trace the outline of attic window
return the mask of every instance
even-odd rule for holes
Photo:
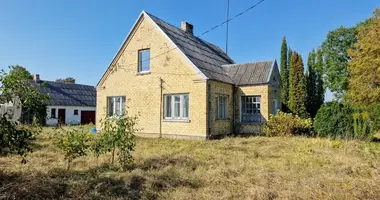
[[[143,49],[138,51],[138,72],[149,72],[150,70],[150,49]]]

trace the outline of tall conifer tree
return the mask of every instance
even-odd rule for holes
[[[292,54],[291,61],[291,66],[289,70],[289,104],[289,108],[291,112],[303,118],[305,118],[309,117],[309,115],[306,109],[307,95],[306,80],[304,72],[304,65],[302,59],[302,58],[298,53],[294,51]]]
[[[314,49],[309,53],[307,67],[306,76],[307,90],[307,94],[308,100],[307,98],[306,108],[309,114],[313,117],[315,116],[317,110],[318,110],[316,101],[317,97],[316,88],[317,90],[317,75],[315,70],[316,60],[315,62],[316,56],[316,54]]]
[[[281,100],[283,105],[282,106],[283,111],[287,111],[287,103],[289,100],[289,77],[288,58],[288,49],[286,40],[285,35],[282,40],[281,51],[280,76],[281,74]]]

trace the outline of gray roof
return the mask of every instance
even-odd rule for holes
[[[266,61],[262,62],[256,62],[252,63],[240,64],[222,65],[228,75],[233,79],[235,84],[238,85],[248,85],[263,84],[268,83],[269,77],[271,73],[273,64],[276,64],[275,61]]]
[[[162,30],[178,47],[194,64],[204,75],[210,79],[224,82],[233,84],[234,82],[226,73],[222,67],[222,65],[233,64],[234,62],[222,49],[189,33],[187,33],[181,29],[169,24],[162,20],[152,15],[147,13],[151,18]]]
[[[83,106],[96,107],[96,90],[94,86],[85,85],[77,84],[63,83],[59,83],[51,81],[40,81],[42,86],[39,88],[39,92],[45,94],[49,95],[50,99],[48,101],[48,106]]]

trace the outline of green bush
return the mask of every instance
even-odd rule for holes
[[[42,130],[38,125],[28,126],[23,126],[9,120],[8,120],[6,116],[2,116],[0,119],[0,155],[16,154],[22,156],[22,163],[26,162],[25,156],[26,157],[28,153],[32,152],[31,146],[36,137]]]
[[[322,106],[318,111],[316,116],[314,120],[314,128],[320,137],[341,138],[350,139],[354,139],[354,130],[353,123],[354,125],[353,114],[353,109],[347,105],[335,101],[331,102],[328,102],[322,105]]]
[[[67,162],[67,170],[69,170],[71,165],[72,161],[76,158],[87,155],[89,150],[91,140],[91,136],[87,129],[83,127],[77,128],[73,128],[69,127],[67,128],[57,128],[55,132],[56,133],[54,137],[54,144],[55,144],[57,148],[61,149],[64,153],[64,157]]]
[[[373,129],[376,131],[380,131],[380,103],[379,103],[369,106],[368,110],[370,117],[370,118],[373,123]]]
[[[371,140],[373,137],[374,136],[373,127],[374,126],[372,120],[371,122],[370,116],[368,112],[357,112],[353,114],[354,126],[354,138],[357,139]]]
[[[131,117],[126,114],[112,119],[107,118],[102,124],[102,130],[100,134],[98,143],[94,143],[93,150],[94,154],[101,154],[107,152],[111,152],[111,163],[114,163],[115,155],[116,149],[117,151],[119,163],[123,169],[127,169],[129,167],[133,164],[134,160],[131,153],[136,145],[135,132],[139,130],[136,127],[138,119],[138,116]]]
[[[290,113],[279,112],[277,115],[271,115],[269,121],[268,120],[264,127],[264,131],[267,136],[281,136],[302,135],[312,135],[312,130],[311,132],[312,124],[311,119],[302,119],[298,116],[294,115]]]

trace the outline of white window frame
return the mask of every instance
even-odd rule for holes
[[[187,93],[182,93],[180,94],[164,94],[164,107],[163,105],[164,111],[164,120],[171,120],[175,121],[178,120],[185,121],[189,120],[190,114],[190,101],[189,94]],[[179,97],[180,98],[179,115],[178,117],[175,117],[175,111],[176,113],[175,106],[176,102],[175,101],[175,97]],[[184,102],[185,96],[187,96],[188,102],[187,109],[187,115],[189,116],[184,116],[185,106],[185,100]],[[168,111],[167,100],[170,95],[171,100],[170,111],[170,118],[168,115]]]
[[[111,118],[114,117],[123,116],[125,114],[126,104],[126,97],[124,96],[108,96],[107,99],[107,116]],[[110,101],[111,99],[113,103],[112,114],[112,116],[109,111],[109,106]],[[116,113],[117,109],[116,104],[117,102],[115,101],[119,98],[120,100],[120,107],[118,109],[119,113]]]
[[[273,106],[272,104],[273,108],[272,107],[273,111],[273,113],[275,116],[278,112],[279,107],[278,109],[279,105],[278,107],[278,99],[273,99]]]
[[[228,106],[228,96],[225,95],[221,95],[216,97],[216,112],[215,110],[216,116],[216,120],[224,120],[228,119],[228,113],[229,115]]]
[[[251,124],[260,123],[262,122],[261,115],[261,96],[259,95],[248,95],[246,96],[240,96],[240,122],[242,123],[246,123]],[[246,99],[244,98],[259,98],[259,101],[253,101],[253,99],[251,103],[253,107],[254,104],[257,110],[257,107],[258,107],[258,111],[257,116],[258,120],[248,121],[243,120],[243,99]]]
[[[149,56],[150,56],[150,52],[151,53],[149,48],[145,49],[142,49],[138,50],[138,73],[143,73],[150,72],[151,67],[150,58],[148,59],[150,60],[143,60],[142,58],[142,54],[143,52],[147,52],[147,51],[149,52]],[[149,62],[149,70],[144,70],[142,69],[143,63],[147,63],[145,62]]]

